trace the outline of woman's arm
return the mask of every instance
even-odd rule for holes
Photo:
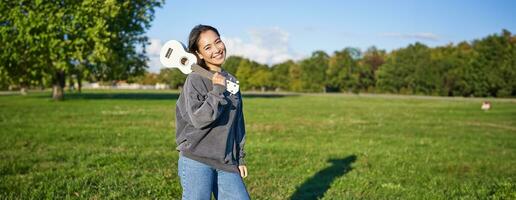
[[[245,149],[244,149],[246,137],[246,133],[244,116],[243,111],[243,102],[241,96],[241,94],[239,94],[240,96],[240,100],[238,118],[237,122],[238,124],[238,129],[237,136],[239,147],[239,159],[238,161],[239,165],[245,165]]]
[[[239,112],[238,116],[239,116],[237,123],[238,123],[238,131],[237,136],[238,134],[239,153],[239,158],[238,160],[239,166],[238,166],[240,174],[241,177],[244,178],[248,176],[248,172],[244,158],[246,153],[245,152],[245,148],[244,150],[246,136],[245,123],[243,112],[243,104],[241,96],[240,95],[240,99],[241,101],[239,107]]]
[[[197,74],[190,74],[187,79],[184,86],[186,110],[191,121],[193,126],[196,128],[204,128],[212,123],[223,113],[225,108],[228,103],[224,96],[225,86],[218,84],[213,84],[213,88],[211,91],[207,91],[201,76]]]

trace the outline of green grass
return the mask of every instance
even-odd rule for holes
[[[271,96],[246,95],[244,100],[247,134],[247,159],[250,176],[244,180],[253,199],[354,199],[516,199],[516,100],[493,100],[493,109],[486,112],[480,110],[481,99],[400,97],[396,96],[312,95]],[[98,199],[180,199],[181,190],[177,173],[177,153],[174,149],[174,116],[177,93],[153,91],[90,91],[79,94],[68,94],[65,102],[54,102],[49,99],[49,93],[32,93],[28,96],[6,95],[0,96],[0,199],[63,198]]]

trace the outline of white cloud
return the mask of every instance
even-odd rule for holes
[[[148,71],[156,73],[160,73],[159,72],[162,67],[162,65],[159,60],[159,55],[161,48],[163,44],[162,44],[161,40],[157,39],[150,39],[150,44],[147,48],[147,55],[149,58],[150,59],[147,64],[148,64],[149,68]]]
[[[235,55],[245,57],[263,64],[268,64],[270,65],[280,63],[290,59],[295,60],[301,59],[304,56],[290,49],[289,39],[290,35],[288,32],[276,27],[271,28],[253,29],[248,31],[250,40],[245,41],[238,37],[222,37],[223,40],[226,46],[228,56]]]
[[[420,33],[407,34],[401,33],[383,33],[379,35],[386,37],[391,37],[405,39],[417,39],[421,40],[438,41],[442,38],[438,35],[433,33],[426,32],[422,32]]]
[[[161,40],[157,39],[150,39],[150,44],[147,49],[147,53],[149,56],[154,55],[155,55],[159,56],[160,51],[163,44],[162,45]]]
[[[159,73],[162,68],[164,68],[159,60],[159,56],[149,56],[148,67],[149,65],[148,71],[151,72],[155,73]]]

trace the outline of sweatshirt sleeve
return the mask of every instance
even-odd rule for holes
[[[185,83],[184,90],[186,96],[185,101],[187,114],[195,128],[203,128],[209,125],[217,119],[224,111],[225,105],[229,103],[224,96],[225,86],[214,84],[212,91],[202,92],[206,90],[203,82],[200,76],[195,74],[191,74],[187,79]]]
[[[239,156],[238,161],[239,165],[245,165],[245,159],[244,159],[246,154],[244,149],[246,136],[245,123],[243,111],[243,104],[242,99],[240,96],[241,101],[239,105],[239,112],[238,117],[239,115],[238,122],[238,131],[237,135],[239,136],[238,138],[239,152]]]

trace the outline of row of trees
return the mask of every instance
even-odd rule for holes
[[[149,27],[154,15],[154,9],[162,5],[162,0],[121,0],[115,1],[93,0],[64,0],[57,2],[50,2],[39,0],[14,0],[0,3],[0,89],[15,85],[22,89],[35,86],[53,86],[53,98],[62,99],[66,80],[70,81],[69,86],[76,80],[80,84],[83,80],[107,82],[122,80],[145,83],[162,82],[168,83],[174,88],[180,87],[184,82],[185,77],[178,70],[164,69],[157,75],[145,72],[148,60],[145,54],[145,48],[148,42],[144,34]],[[288,61],[271,66],[264,65],[238,56],[229,57],[223,67],[228,71],[238,77],[242,90],[271,90],[309,92],[378,92],[451,96],[495,96],[499,97],[516,96],[516,36],[504,29],[501,34],[493,34],[481,39],[433,48],[417,43],[389,52],[372,47],[364,51],[354,48],[345,48],[330,55],[323,51],[316,51],[309,57],[299,61]]]
[[[378,70],[376,76],[376,87],[381,91],[400,93],[423,94],[449,96],[490,96],[501,97],[516,96],[516,37],[505,29],[500,35],[494,34],[470,43],[462,42],[456,45],[450,45],[434,48],[430,48],[418,43],[392,52],[386,57],[386,61]]]
[[[30,86],[53,86],[53,99],[63,99],[63,90],[66,80],[75,80],[80,84],[84,78],[91,81],[121,80],[145,73],[147,59],[145,52],[145,48],[148,43],[147,38],[144,34],[149,27],[154,15],[154,9],[162,5],[163,0],[66,0],[54,1],[32,0],[12,0],[0,2],[0,42],[1,46],[0,57],[0,87],[4,88],[8,86],[16,85],[23,90]]]
[[[233,56],[228,58],[223,67],[227,71],[236,75],[243,90],[276,90],[306,92],[371,92],[452,96],[488,96],[501,97],[516,96],[516,36],[504,29],[501,34],[495,34],[470,42],[465,42],[432,48],[420,43],[417,43],[389,52],[372,47],[363,52],[355,48],[346,48],[329,55],[323,51],[314,51],[310,57],[297,62],[289,61],[271,66],[264,65],[241,57]],[[177,70],[163,69],[159,76],[161,81],[168,81],[173,88],[182,85],[185,77]]]

